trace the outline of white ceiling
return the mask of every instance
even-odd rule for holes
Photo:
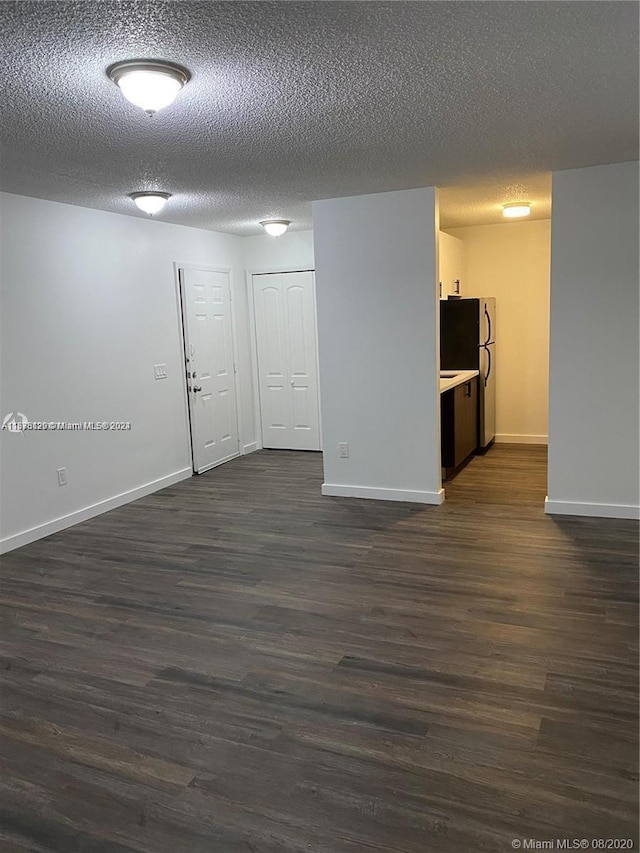
[[[638,158],[638,7],[632,2],[167,2],[17,2],[0,4],[0,76],[4,90],[0,111],[1,189],[121,213],[139,215],[126,195],[133,190],[158,189],[174,193],[160,218],[176,223],[242,234],[259,233],[258,220],[270,217],[293,219],[295,228],[310,228],[312,199],[435,185],[442,187],[442,227],[500,220],[499,203],[524,197],[535,203],[533,215],[548,215],[549,171]],[[125,101],[104,70],[114,61],[141,57],[170,59],[186,65],[194,76],[172,105],[151,118]]]

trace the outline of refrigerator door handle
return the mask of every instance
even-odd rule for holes
[[[492,342],[492,337],[491,318],[485,303],[484,309],[484,313],[487,320],[488,328],[486,341],[484,343],[485,346]]]
[[[484,378],[484,385],[486,388],[491,373],[492,365],[492,359],[491,352],[490,348],[486,345],[482,348],[484,348],[487,354],[488,358],[488,367],[486,375]]]

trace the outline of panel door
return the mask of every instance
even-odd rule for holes
[[[253,275],[253,286],[259,390],[263,447],[274,449],[320,450],[320,444],[315,304],[313,272],[300,272]]]
[[[186,357],[187,383],[194,468],[198,474],[239,455],[239,440],[230,294],[230,276],[229,272],[187,268],[181,271]]]

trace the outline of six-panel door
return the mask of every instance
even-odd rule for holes
[[[257,274],[252,276],[258,362],[258,375],[263,447],[275,449],[320,450],[315,307],[313,273],[308,272]]]
[[[181,271],[185,334],[187,382],[191,428],[194,470],[200,473],[239,455],[239,444],[230,294],[230,274],[225,271],[187,268]]]

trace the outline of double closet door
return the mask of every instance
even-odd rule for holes
[[[263,448],[274,449],[320,450],[318,378],[314,277],[311,271],[255,274],[252,278],[256,340],[258,384]]]

